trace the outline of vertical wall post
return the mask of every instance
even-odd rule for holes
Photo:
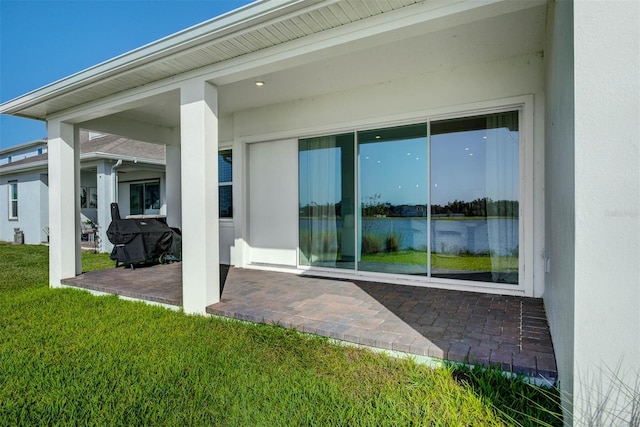
[[[186,313],[204,314],[207,306],[220,301],[219,254],[218,169],[217,161],[218,147],[218,126],[217,87],[201,80],[196,79],[183,83],[180,91],[181,179],[182,211],[182,239],[183,306]]]
[[[50,240],[49,271],[50,275],[49,282],[51,287],[59,287],[61,279],[73,277],[81,272],[80,233],[80,200],[78,196],[80,183],[79,144],[79,132],[73,125],[59,121],[48,121],[47,126],[48,132],[49,184],[49,224]]]

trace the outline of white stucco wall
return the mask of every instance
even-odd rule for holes
[[[298,147],[297,140],[290,139],[282,141],[252,144],[248,147],[249,157],[248,198],[248,237],[251,262],[296,267],[298,208],[297,196],[298,186],[297,169]]]
[[[232,248],[234,244],[234,225],[233,220],[220,220],[219,231],[219,262],[222,264],[232,264]]]
[[[579,419],[585,420],[603,400],[603,395],[610,386],[617,392],[624,392],[624,385],[636,393],[621,397],[619,402],[609,401],[604,412],[613,415],[621,411],[620,406],[634,399],[637,406],[640,393],[640,92],[640,3],[636,1],[598,2],[580,0],[574,2],[575,102],[575,313],[574,412]],[[609,418],[603,425],[621,425],[620,419]]]
[[[14,242],[14,228],[20,228],[24,233],[24,244],[39,244],[47,239],[43,227],[47,226],[46,220],[48,216],[48,205],[43,203],[47,193],[46,176],[37,171],[20,174],[8,175],[0,177],[0,240]],[[8,220],[9,205],[8,186],[9,181],[18,181],[18,220]]]
[[[545,276],[545,290],[543,295],[549,323],[553,339],[560,384],[564,392],[565,403],[570,409],[573,391],[574,319],[575,262],[575,200],[573,196],[575,188],[574,143],[573,19],[573,7],[571,2],[553,2],[549,4],[547,32],[547,46],[545,51],[547,92],[545,114],[545,167],[546,173],[545,204],[546,230],[545,235],[546,243],[545,254],[549,259],[548,271]]]
[[[40,200],[39,204],[40,208],[40,219],[41,241],[43,242],[48,241],[48,236],[45,227],[49,228],[48,227],[49,221],[49,198],[48,173],[40,173]]]
[[[422,121],[425,117],[445,113],[463,113],[478,107],[484,102],[524,95],[533,95],[533,141],[526,142],[533,145],[533,214],[525,220],[532,222],[533,234],[533,295],[541,297],[544,285],[544,268],[542,254],[544,247],[544,169],[544,69],[542,55],[534,54],[477,64],[391,81],[382,84],[333,93],[236,113],[234,119],[237,140],[249,142],[275,140],[343,131],[352,131],[360,126],[373,126],[390,125],[405,120]],[[297,236],[297,215],[287,226],[286,233],[292,236]],[[270,259],[262,257],[259,262],[269,263]],[[269,149],[264,149],[265,155],[271,155]],[[297,194],[297,187],[289,193]],[[254,164],[250,162],[249,168],[253,170]]]

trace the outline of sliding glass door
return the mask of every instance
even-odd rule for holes
[[[427,250],[428,246],[427,219],[428,190],[427,179],[427,126],[424,124],[358,132],[360,205],[359,238],[360,256],[358,270],[400,274],[427,275]]]
[[[130,215],[147,214],[160,214],[160,186],[159,181],[152,181],[150,182],[146,182],[132,183],[130,186]]]
[[[518,110],[371,130],[299,140],[299,245],[299,264],[305,266],[352,269],[356,271],[421,276],[449,280],[518,284],[519,261],[520,139]]]
[[[344,134],[299,140],[299,265],[309,266],[353,269],[356,256],[355,239],[355,215],[354,144],[354,134]]]
[[[517,112],[508,112],[475,117],[431,122],[431,218],[430,223],[432,264],[431,277],[514,284],[518,284],[519,214],[519,137]]]

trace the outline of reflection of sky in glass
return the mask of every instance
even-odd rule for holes
[[[440,134],[432,136],[431,143],[431,192],[432,204],[445,205],[451,201],[458,200],[467,202],[480,198],[488,197],[494,200],[518,200],[518,131],[511,132],[504,128]],[[492,177],[492,170],[500,168],[500,185],[488,182],[488,175]]]
[[[427,203],[427,161],[426,138],[414,138],[416,139],[387,141],[359,145],[360,183],[361,187],[360,198],[365,203],[375,195],[380,195],[378,202],[384,203],[388,202],[394,205],[408,204],[413,205]]]
[[[489,197],[494,200],[518,200],[519,167],[518,132],[499,128],[443,133],[431,136],[431,203],[443,206],[454,200],[469,202],[479,198]],[[374,203],[383,203],[415,205],[427,203],[427,179],[428,163],[426,138],[372,142],[359,144],[360,200],[365,203],[370,202],[372,196],[381,195]],[[319,183],[307,171],[323,167],[335,170],[337,175],[341,175],[341,153],[339,147],[299,151],[300,181],[300,206],[305,206],[312,202],[320,205],[338,203],[342,198],[341,176],[335,177],[333,189],[314,194],[314,200],[309,200],[308,188]]]
[[[231,150],[221,151],[218,155],[218,176],[219,182],[232,182],[232,171],[231,154]]]

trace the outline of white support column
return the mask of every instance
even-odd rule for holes
[[[180,145],[167,145],[166,148],[166,190],[165,194],[166,206],[167,224],[172,227],[182,228],[182,205],[181,182],[181,149]]]
[[[107,236],[106,232],[111,220],[110,205],[113,200],[111,167],[114,163],[103,161],[97,164],[97,182],[98,202],[97,219],[99,230],[100,251],[110,253],[113,247]]]
[[[180,90],[181,138],[182,239],[183,304],[184,312],[195,314],[205,314],[206,306],[220,301],[219,256],[218,169],[217,160],[218,147],[217,87],[200,80],[193,80],[184,83]]]
[[[48,132],[49,184],[49,220],[50,240],[49,271],[50,275],[49,282],[51,287],[59,287],[61,279],[72,277],[81,272],[80,233],[80,201],[78,196],[80,183],[79,145],[79,134],[73,125],[57,121],[51,121],[47,123]]]

